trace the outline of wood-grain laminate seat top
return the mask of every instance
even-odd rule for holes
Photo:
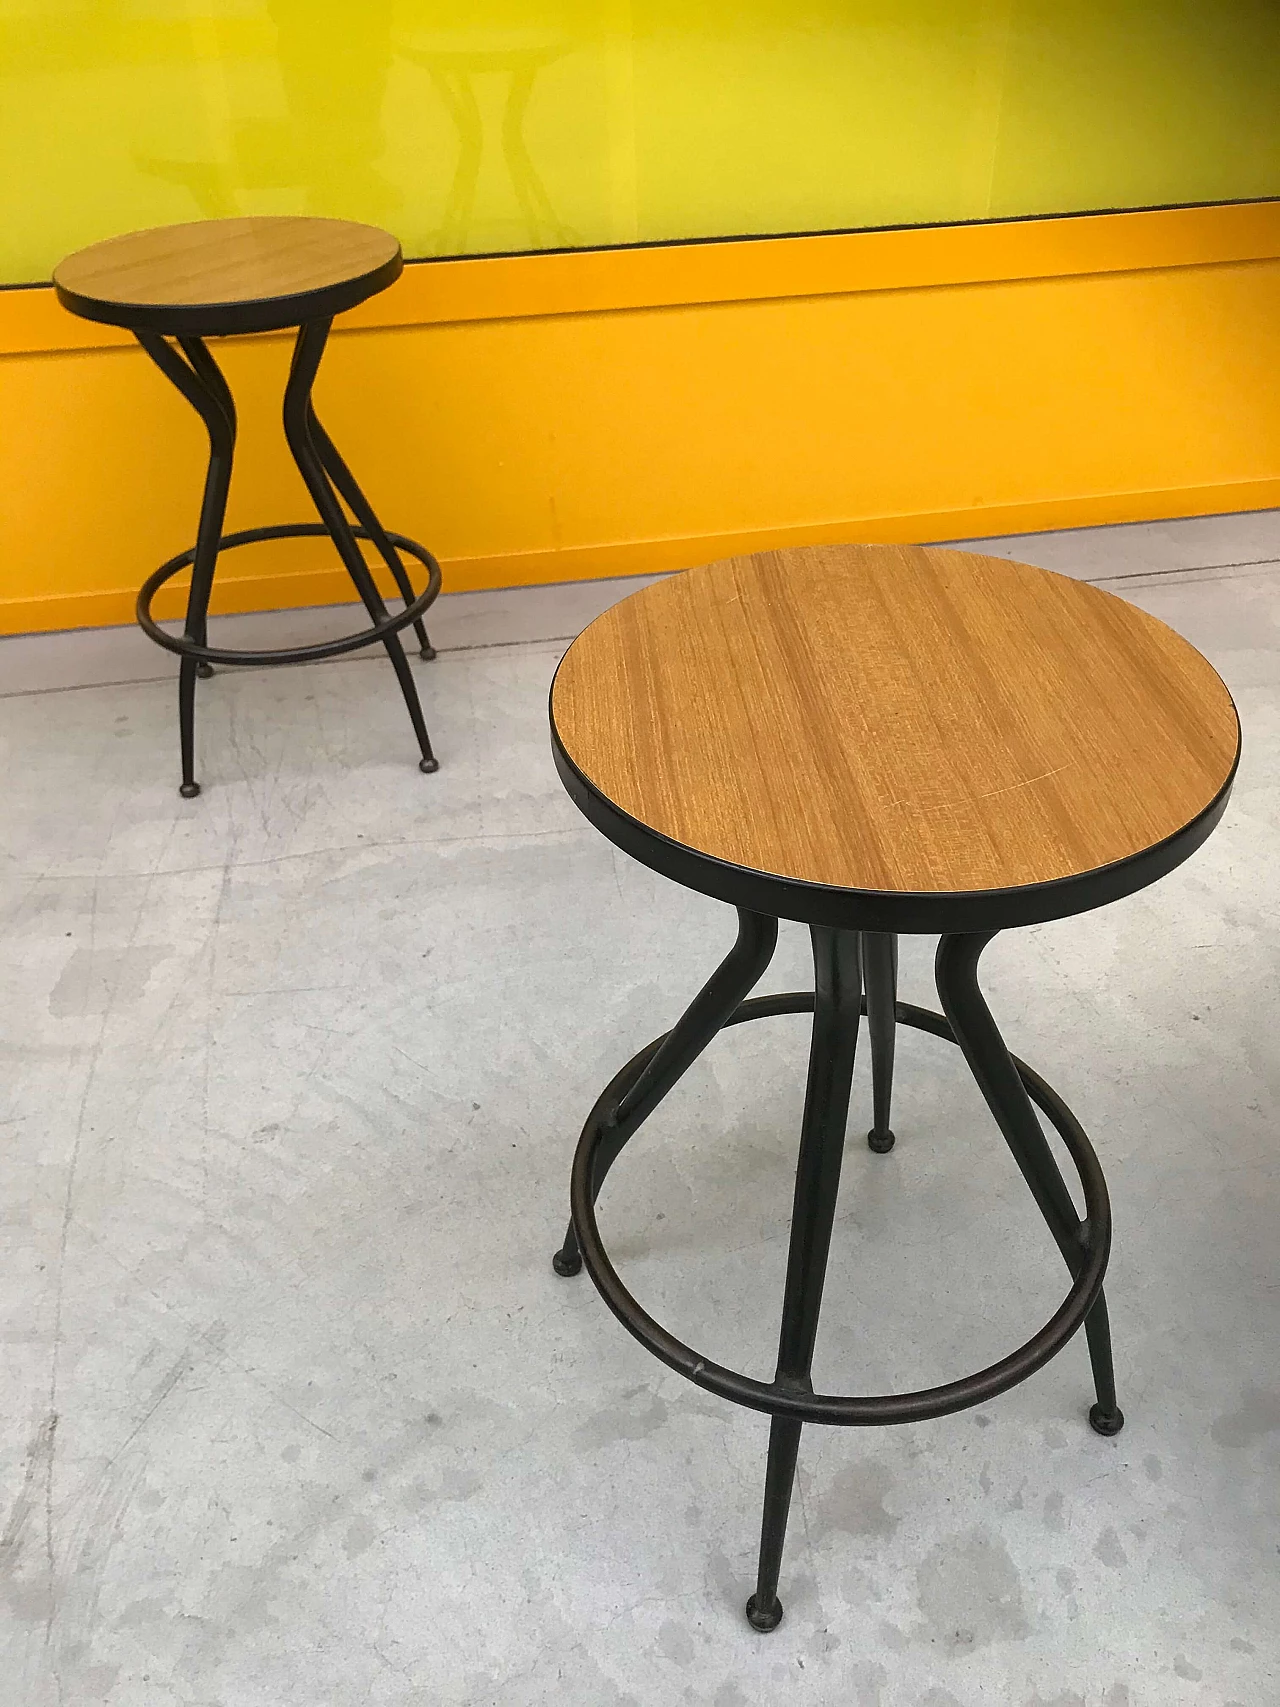
[[[329,218],[268,216],[201,221],[146,230],[108,239],[65,258],[54,271],[54,283],[61,303],[82,318],[153,332],[199,336],[272,330],[334,315],[377,293],[395,279],[404,266],[400,245],[391,234],[369,225]]]
[[[945,549],[841,545],[766,552],[719,562],[652,584],[598,617],[569,648],[554,681],[551,710],[558,762],[576,797],[708,861],[792,883],[886,895],[949,896],[1054,885],[1125,863],[1178,837],[1224,804],[1240,748],[1236,708],[1215,670],[1186,640],[1133,605],[1096,587],[1017,562]],[[1040,906],[1036,917],[1081,909],[1076,906]]]

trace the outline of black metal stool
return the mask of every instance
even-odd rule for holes
[[[310,395],[333,318],[389,286],[404,268],[397,239],[376,228],[333,219],[279,217],[214,220],[142,231],[102,242],[66,258],[53,273],[58,299],[72,312],[91,321],[126,327],[200,416],[209,435],[210,453],[195,547],[171,558],[145,580],[137,600],[137,622],[156,643],[179,656],[179,714],[183,797],[200,794],[194,774],[195,678],[212,675],[212,665],[297,664],[333,657],[379,642],[385,646],[401,686],[426,773],[438,768],[399,631],[414,627],[423,659],[435,657],[422,618],[440,591],[440,568],[432,553],[411,538],[385,530],[315,413]],[[270,540],[326,535],[331,538],[372,623],[357,634],[313,645],[253,651],[209,646],[206,619],[219,551]],[[230,390],[204,339],[299,328],[282,408],[286,440],[321,520],[279,524],[222,534],[236,435],[236,410]],[[152,618],[151,603],[159,587],[188,566],[192,573],[183,635],[170,635]],[[389,613],[357,541],[370,541],[386,564],[405,603],[401,612]],[[416,594],[400,553],[416,558],[426,572],[426,586]]]
[[[1090,1141],[1059,1095],[1006,1048],[977,983],[979,956],[998,931],[1080,913],[1138,890],[1176,867],[1204,841],[1223,814],[1238,760],[1239,728],[1230,695],[1205,659],[1163,625],[1107,593],[1024,565],[949,551],[845,546],[762,554],[691,571],[639,591],[594,622],[565,654],[550,697],[554,758],[568,794],[602,834],[645,865],[738,909],[738,941],[679,1022],[622,1067],[590,1112],[573,1160],[570,1228],[553,1264],[561,1276],[585,1266],[614,1314],[654,1355],[704,1389],[772,1417],[757,1585],[746,1612],[755,1629],[772,1630],[783,1616],[777,1585],[802,1424],[861,1426],[926,1420],[986,1401],[1032,1375],[1085,1326],[1096,1392],[1088,1420],[1104,1436],[1121,1430],[1103,1285],[1112,1232],[1107,1187]],[[1055,1315],[1019,1349],[973,1375],[919,1392],[861,1397],[814,1393],[810,1376],[841,1168],[860,1014],[869,1016],[874,1090],[873,1151],[888,1152],[895,1025],[909,1024],[959,1046],[1068,1266],[1072,1284]],[[721,1029],[770,1014],[814,1013],[776,1374],[767,1382],[718,1365],[671,1336],[628,1293],[601,1242],[594,1202],[626,1142]],[[807,923],[812,937],[815,991],[747,999],[772,958],[780,917]],[[937,932],[936,978],[942,1014],[896,1000],[896,935]],[[1056,1128],[1079,1175],[1085,1214],[1078,1214],[1034,1109]]]

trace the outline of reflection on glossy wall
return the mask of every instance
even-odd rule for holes
[[[302,211],[364,218],[391,227],[414,256],[945,221],[1280,194],[1280,4],[1275,0],[0,0],[0,281],[40,280],[65,251],[123,229],[205,215]]]

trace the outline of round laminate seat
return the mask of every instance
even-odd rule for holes
[[[1070,914],[1138,889],[1178,863],[1210,832],[1226,802],[1240,743],[1232,698],[1206,659],[1164,624],[1101,588],[1002,558],[920,547],[839,545],[770,552],[724,561],[652,584],[600,616],[568,649],[550,698],[553,738],[562,780],[585,814],[629,852],[688,886],[762,912],[847,928],[904,931],[998,929]]]
[[[344,220],[310,217],[263,216],[188,222],[130,233],[102,241],[64,259],[53,272],[55,289],[62,304],[83,319],[166,335],[199,337],[263,332],[291,327],[346,311],[389,286],[404,268],[400,243],[380,228]]]

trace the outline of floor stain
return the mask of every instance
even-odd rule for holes
[[[15,1619],[41,1625],[50,1617],[52,1587],[45,1558],[42,1503],[45,1483],[53,1457],[58,1418],[54,1411],[41,1420],[28,1445],[22,1485],[14,1500],[0,1538],[0,1587]],[[32,1523],[33,1515],[39,1512],[41,1521]]]
[[[860,1662],[847,1669],[842,1678],[842,1691],[845,1701],[852,1703],[852,1707],[882,1707],[884,1689],[888,1680],[888,1672],[884,1666],[874,1662]],[[852,1694],[848,1691],[852,1684]]]
[[[415,1479],[400,1501],[404,1509],[417,1513],[432,1504],[460,1503],[469,1499],[483,1487],[483,1479],[477,1472],[450,1467],[444,1470],[438,1484],[433,1484],[422,1478]]]
[[[1178,1677],[1190,1681],[1202,1681],[1204,1673],[1193,1665],[1183,1655],[1179,1654],[1174,1657],[1173,1666],[1174,1672]]]
[[[1022,1639],[1030,1630],[1023,1600],[1021,1578],[1004,1543],[991,1529],[981,1528],[936,1545],[917,1569],[918,1604],[925,1621],[924,1637],[943,1644],[952,1652],[968,1652],[995,1641]]]
[[[1043,1519],[1045,1528],[1052,1533],[1062,1533],[1064,1529],[1064,1495],[1056,1491],[1047,1495],[1044,1502]]]
[[[349,1558],[355,1558],[369,1549],[377,1539],[378,1531],[372,1522],[364,1516],[356,1516],[348,1527],[343,1543],[345,1555]]]
[[[1112,1568],[1121,1568],[1128,1563],[1127,1556],[1114,1527],[1108,1526],[1100,1535],[1093,1549],[1094,1556],[1105,1565]]]
[[[707,1564],[708,1579],[714,1584],[717,1597],[722,1604],[742,1606],[754,1586],[754,1571],[749,1585],[745,1576],[739,1574],[727,1554],[720,1550],[712,1552]]]
[[[848,1466],[839,1473],[829,1491],[820,1502],[821,1521],[826,1529],[860,1537],[893,1535],[901,1520],[886,1508],[885,1501],[895,1485],[893,1477],[885,1464],[875,1458]]]
[[[1250,1387],[1243,1395],[1240,1406],[1234,1411],[1218,1418],[1211,1427],[1211,1436],[1217,1444],[1231,1448],[1246,1447],[1268,1434],[1280,1430],[1280,1393]]]
[[[657,1646],[667,1659],[684,1668],[691,1664],[695,1657],[696,1651],[695,1645],[687,1629],[673,1620],[666,1620],[659,1629],[657,1640]]]
[[[630,1390],[619,1405],[598,1411],[578,1428],[575,1435],[579,1444],[584,1450],[593,1450],[619,1442],[640,1440],[652,1434],[666,1423],[668,1412],[667,1404],[658,1394],[648,1389]]]
[[[84,1703],[108,1703],[121,1673],[121,1666],[109,1664],[94,1664],[81,1669],[76,1676],[77,1699]]]
[[[49,996],[49,1009],[54,1018],[77,1018],[105,1014],[110,1009],[135,1002],[143,996],[155,967],[171,956],[172,950],[145,946],[135,946],[119,949],[75,949]]]

